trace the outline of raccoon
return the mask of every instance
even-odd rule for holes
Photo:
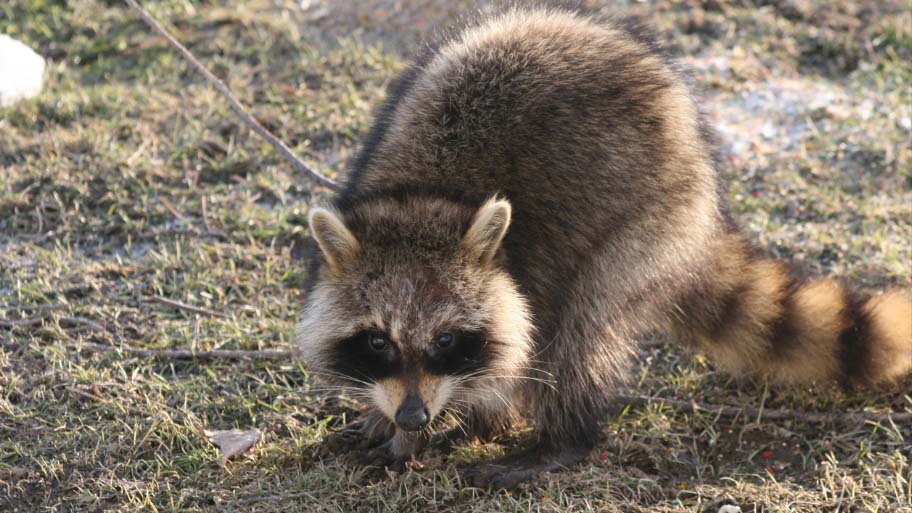
[[[364,398],[372,410],[326,443],[360,449],[368,462],[395,466],[416,455],[427,443],[464,436],[488,438],[521,421],[532,423],[534,436],[528,449],[468,469],[464,477],[473,485],[504,489],[583,459],[596,442],[600,427],[629,371],[637,339],[659,331],[711,356],[728,373],[765,375],[782,383],[835,382],[846,386],[891,384],[912,372],[912,304],[901,292],[864,293],[831,278],[806,279],[759,251],[728,216],[717,147],[681,73],[651,38],[632,25],[555,9],[516,9],[485,19],[423,55],[393,85],[351,169],[344,189],[328,206],[310,210],[309,227],[318,247],[311,261],[311,278],[295,344],[315,374]],[[434,430],[448,411],[459,418],[462,432]]]

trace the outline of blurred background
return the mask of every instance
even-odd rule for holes
[[[425,511],[716,511],[724,504],[739,504],[743,511],[909,511],[912,425],[829,424],[690,414],[653,406],[628,411],[608,423],[598,450],[581,467],[545,478],[506,496],[464,489],[457,479],[460,465],[523,443],[523,431],[496,444],[463,446],[450,454],[431,453],[420,471],[373,483],[358,469],[313,455],[321,435],[357,415],[357,402],[314,387],[308,372],[289,358],[203,359],[161,358],[103,348],[288,350],[305,271],[300,259],[308,207],[327,196],[239,123],[221,97],[132,12],[119,1],[8,0],[0,4],[0,32],[23,43],[45,60],[41,94],[0,106],[0,511]],[[691,75],[700,103],[724,139],[730,199],[740,222],[770,251],[818,273],[835,274],[866,286],[912,288],[912,8],[908,1],[713,0],[583,1],[593,11],[639,17],[656,28]],[[344,181],[345,169],[388,85],[423,42],[464,21],[508,4],[438,0],[261,0],[214,2],[147,1],[143,4],[235,92],[261,122],[322,172]],[[909,392],[864,394],[812,389],[779,392],[753,381],[735,382],[704,359],[666,345],[642,350],[635,390],[641,394],[742,406],[835,411],[912,411]],[[255,428],[263,433],[256,446],[223,467],[201,429]]]

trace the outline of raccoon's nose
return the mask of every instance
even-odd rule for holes
[[[430,414],[421,399],[414,395],[408,395],[396,413],[395,421],[398,426],[407,431],[417,431],[425,427],[428,423],[430,419]]]

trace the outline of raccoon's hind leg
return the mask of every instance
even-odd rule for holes
[[[573,444],[560,448],[536,444],[523,450],[471,467],[463,473],[463,477],[469,485],[482,488],[489,488],[495,490],[502,489],[509,490],[544,473],[557,471],[577,463],[586,457],[594,445],[584,444]]]

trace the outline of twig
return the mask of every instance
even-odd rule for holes
[[[745,407],[738,407],[723,405],[714,405],[663,398],[643,396],[618,396],[614,399],[623,406],[642,406],[650,404],[659,404],[668,406],[681,411],[692,413],[701,411],[724,417],[742,417],[772,420],[797,420],[812,423],[832,423],[875,422],[903,422],[912,421],[912,413],[906,412],[897,412],[884,414],[857,412],[835,412],[831,413],[811,412],[777,409],[764,409]]]
[[[165,208],[167,210],[174,216],[179,220],[186,223],[186,218],[175,208],[173,204],[164,197],[160,197],[159,199],[161,203]]]
[[[322,175],[295,155],[291,149],[256,120],[244,107],[239,100],[222,81],[208,70],[190,51],[179,42],[154,18],[138,4],[136,0],[125,0],[128,5],[139,13],[145,23],[165,38],[168,43],[176,50],[198,71],[205,77],[207,81],[225,97],[232,109],[247,126],[275,148],[282,155],[297,169],[305,173],[319,184],[336,191],[341,188],[338,183]]]
[[[95,394],[84,391],[79,389],[75,387],[66,387],[65,390],[78,396],[98,402],[103,403],[109,403],[109,401]]]
[[[319,500],[312,493],[300,491],[283,494],[264,496],[256,496],[240,499],[233,502],[233,505],[238,506],[244,506],[261,502],[270,502],[270,503],[305,497],[312,500],[316,504]]]
[[[174,236],[179,236],[184,235],[199,238],[223,238],[227,235],[221,230],[213,230],[201,231],[189,228],[171,228],[158,231],[150,230],[139,233],[132,239],[135,241],[153,240],[159,237]]]
[[[229,318],[225,314],[208,309],[191,305],[156,295],[144,298],[145,300],[164,304],[178,309],[209,316],[224,318]]]
[[[0,319],[0,327],[8,329],[11,329],[34,326],[42,324],[47,317],[36,317],[38,318],[33,318],[17,320],[8,320]]]
[[[65,303],[51,303],[49,304],[25,305],[8,305],[0,307],[0,309],[11,311],[40,311],[57,310],[66,309],[72,305]]]
[[[71,326],[85,326],[95,331],[104,332],[108,332],[108,330],[100,324],[92,320],[79,317],[60,317],[57,319],[59,324]]]
[[[74,395],[100,403],[118,409],[123,412],[130,411],[138,413],[146,414],[149,412],[140,407],[134,406],[125,402],[105,397],[72,386],[64,388],[66,391]]]
[[[37,326],[52,318],[49,313],[35,317],[18,320],[0,320],[0,327],[11,329],[16,328]],[[57,321],[60,325],[67,326],[86,326],[96,331],[107,332],[107,329],[95,321],[79,317],[58,317]]]
[[[162,350],[155,350],[135,348],[124,346],[112,346],[90,343],[86,343],[79,346],[93,351],[112,352],[122,352],[145,357],[160,359],[194,359],[201,360],[224,359],[252,359],[257,360],[290,358],[294,356],[293,351],[270,350],[266,351],[254,350],[219,350],[197,351],[186,349]]]

